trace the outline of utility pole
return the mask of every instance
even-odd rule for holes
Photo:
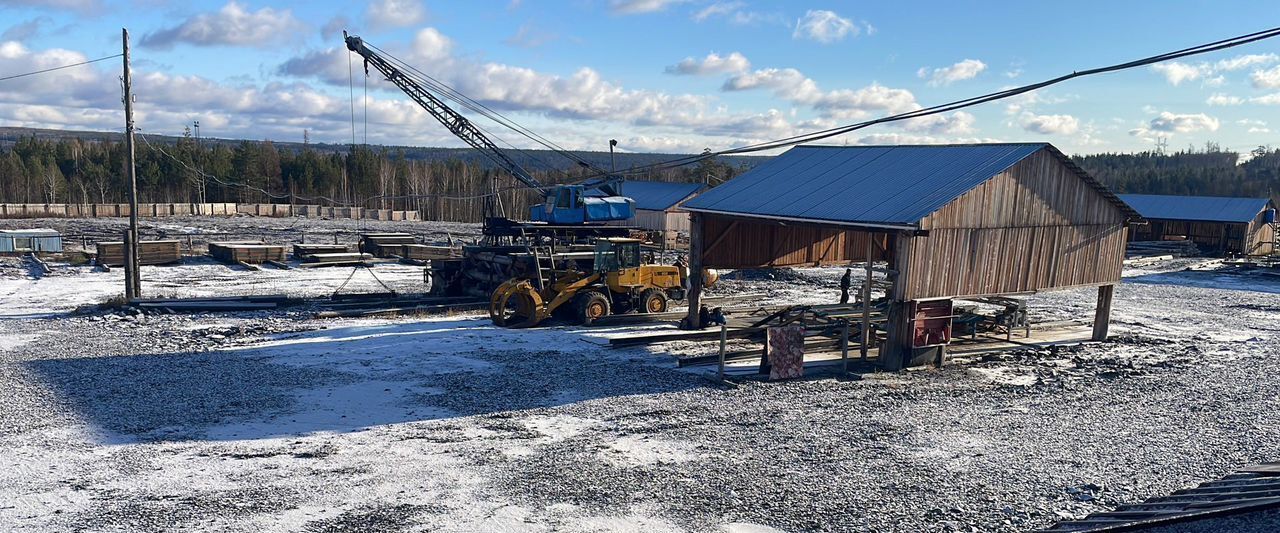
[[[130,223],[125,239],[125,292],[126,300],[141,297],[140,267],[138,256],[139,237],[138,228],[138,201],[135,156],[134,131],[135,127],[133,117],[131,85],[129,37],[127,29],[122,29],[123,55],[123,86],[126,127],[126,162],[129,187]]]
[[[616,173],[616,166],[614,156],[614,148],[619,142],[615,139],[610,139],[609,142],[610,155],[611,167],[611,173]]]

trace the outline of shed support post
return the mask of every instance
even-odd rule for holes
[[[687,323],[690,329],[701,329],[703,325],[700,320],[699,310],[701,303],[701,295],[703,284],[704,215],[697,213],[691,213],[691,221],[690,242],[688,267],[688,292],[687,296],[688,306]]]
[[[910,257],[913,237],[910,233],[902,232],[893,235],[889,245],[893,250],[890,272],[891,286],[887,294],[889,303],[887,321],[885,326],[886,338],[880,347],[879,356],[882,366],[887,370],[901,370],[909,364],[911,357],[912,319],[909,312],[908,291]]]
[[[1115,285],[1103,285],[1098,287],[1098,295],[1097,304],[1093,328],[1092,340],[1097,341],[1105,341],[1108,336],[1109,325],[1113,296]]]
[[[860,359],[865,362],[868,356],[870,328],[871,286],[873,272],[872,268],[873,248],[873,238],[874,234],[866,233],[867,242],[865,260],[865,265],[864,280],[861,297],[863,309],[861,323]]]

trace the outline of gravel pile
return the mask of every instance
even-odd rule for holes
[[[128,312],[0,321],[0,484],[0,523],[3,530],[486,531],[717,530],[730,522],[793,531],[1025,531],[1173,491],[1275,457],[1280,444],[1280,382],[1265,378],[1280,373],[1276,283],[1259,277],[1250,291],[1206,287],[1214,273],[1176,272],[1141,276],[1119,287],[1115,304],[1115,338],[1104,344],[1011,351],[934,369],[769,383],[748,381],[722,386],[643,349],[611,350],[573,327],[498,332],[473,321],[356,320],[318,321],[294,312],[219,315],[144,315]],[[1037,295],[1030,304],[1048,316],[1092,309],[1092,290]],[[790,281],[792,292],[829,282],[827,270],[805,272]],[[764,291],[778,280],[741,279],[742,291]],[[260,349],[263,340],[296,337],[298,344]]]

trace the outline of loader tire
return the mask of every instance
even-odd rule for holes
[[[591,325],[595,320],[609,315],[611,311],[609,299],[604,295],[596,291],[590,291],[579,295],[576,299],[576,305],[577,313],[580,323],[584,325]]]
[[[658,289],[647,289],[641,293],[639,312],[644,313],[662,313],[668,311],[668,300],[667,295]]]

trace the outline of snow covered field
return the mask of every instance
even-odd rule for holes
[[[118,291],[121,275],[63,266],[38,282],[10,263],[0,279],[0,531],[507,531],[1021,531],[1174,490],[1275,456],[1280,440],[1280,358],[1280,280],[1267,276],[1166,268],[1129,271],[1116,296],[1112,342],[1077,347],[1023,350],[938,369],[721,387],[703,369],[677,369],[668,354],[648,348],[609,349],[606,337],[631,329],[550,328],[518,331],[496,329],[477,317],[317,320],[300,311],[199,315],[67,314]],[[209,262],[144,271],[150,290],[188,296],[231,287],[246,293],[328,294],[351,269],[243,272]],[[829,300],[842,269],[801,269],[776,280],[754,278],[728,282],[722,290],[763,294],[774,303]],[[1046,293],[1031,299],[1033,318],[1045,321],[1092,316],[1093,290]],[[378,264],[378,276],[407,290],[421,280],[418,268]],[[711,345],[677,348],[710,353]]]

